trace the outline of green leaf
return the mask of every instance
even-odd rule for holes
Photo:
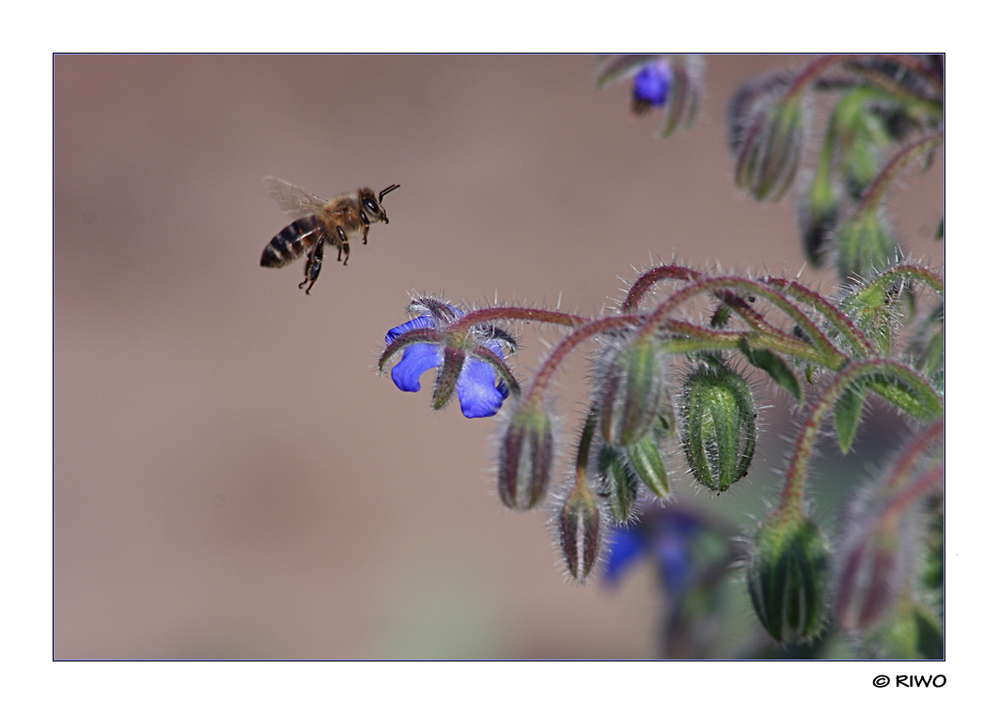
[[[795,374],[782,358],[770,350],[766,349],[752,349],[745,338],[740,345],[740,349],[752,365],[767,372],[774,381],[781,387],[789,391],[795,398],[800,405],[804,396],[799,380]]]
[[[929,383],[921,384],[915,381],[909,382],[904,382],[887,375],[875,374],[868,378],[870,388],[908,414],[922,421],[929,421],[939,418],[942,414],[942,398],[937,394]]]

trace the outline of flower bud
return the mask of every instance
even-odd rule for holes
[[[578,582],[584,582],[588,577],[599,556],[604,534],[604,528],[598,500],[591,490],[584,485],[577,485],[569,494],[558,513],[556,526],[559,539],[570,575]]]
[[[834,610],[839,623],[848,631],[866,630],[876,623],[894,602],[907,570],[904,556],[900,551],[900,543],[890,529],[878,529],[862,538],[844,545],[841,564],[835,577],[835,589]]]
[[[622,446],[635,443],[645,435],[659,416],[667,396],[666,373],[662,355],[654,338],[639,337],[617,351],[612,347],[607,356],[598,381],[601,431],[605,441],[614,446]]]
[[[823,173],[816,176],[807,192],[802,195],[798,207],[798,220],[803,248],[807,258],[814,267],[824,266],[825,252],[831,240],[839,215],[839,201],[828,174]]]
[[[735,182],[738,187],[748,190],[756,199],[778,201],[792,183],[800,163],[805,139],[805,123],[800,95],[785,95],[786,84],[779,77],[765,87],[747,89],[735,98],[730,109],[732,144],[736,159]]]
[[[546,494],[552,469],[553,455],[553,438],[550,418],[540,404],[529,400],[520,404],[507,425],[500,442],[498,476],[500,497],[506,506],[513,509],[530,509],[539,503]]]
[[[852,275],[867,276],[874,270],[888,265],[896,250],[897,246],[888,227],[878,211],[874,209],[867,209],[859,212],[843,223],[836,235],[837,251],[837,265],[839,276],[844,280]]]
[[[746,380],[740,375],[724,365],[701,366],[687,378],[683,390],[683,413],[685,417],[682,427],[681,436],[688,465],[695,479],[700,483],[719,493],[728,489],[733,483],[747,474],[755,451],[756,435],[756,413],[753,398]]]
[[[872,280],[856,284],[841,301],[841,309],[849,315],[856,327],[867,335],[878,348],[882,355],[887,355],[891,352],[893,335],[899,318],[898,300],[901,290],[901,282],[896,282],[886,288],[881,281]]]
[[[672,74],[669,63],[663,59],[648,63],[637,72],[633,80],[632,101],[632,110],[635,115],[642,115],[654,107],[659,108],[666,106],[672,81]]]
[[[841,536],[838,541],[833,576],[833,608],[838,621],[848,632],[868,631],[886,616],[905,590],[922,552],[920,535],[921,517],[920,509],[909,508],[900,510],[892,508],[892,500],[899,495],[890,486],[890,473],[859,490],[849,500],[842,519]]]
[[[763,626],[772,637],[781,643],[809,639],[819,634],[824,625],[827,560],[827,550],[820,531],[812,521],[802,516],[777,513],[760,525],[753,539],[753,549],[747,567],[747,582],[753,606]]]

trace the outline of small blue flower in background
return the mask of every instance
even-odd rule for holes
[[[682,595],[692,583],[698,564],[695,541],[706,528],[694,514],[675,508],[652,508],[645,513],[638,524],[617,526],[612,530],[610,553],[605,572],[605,581],[614,584],[619,581],[623,573],[641,557],[650,557],[654,560],[665,590],[675,596]]]
[[[498,380],[494,367],[484,360],[471,353],[462,353],[463,361],[456,388],[463,415],[468,418],[487,417],[496,414],[510,393],[504,380]],[[444,360],[444,344],[420,341],[404,348],[402,359],[391,369],[392,379],[400,390],[417,393],[420,389],[420,377],[429,369],[442,367]],[[445,312],[438,310],[420,316],[389,331],[386,336],[387,345],[408,332],[419,329],[439,329],[445,323],[461,317],[464,313],[448,305],[449,310]],[[503,342],[497,338],[482,342],[503,361]]]
[[[703,76],[703,63],[701,57],[694,55],[671,54],[667,55],[617,55],[600,58],[596,85],[601,89],[617,83],[631,82],[631,110],[634,115],[641,116],[656,110],[662,110],[664,123],[658,136],[665,138],[671,135],[676,129],[689,127],[693,122],[699,102]]]
[[[664,608],[659,637],[659,656],[666,658],[701,658],[730,657],[739,651],[728,645],[716,650],[716,634],[732,625],[723,616],[727,613],[723,585],[730,577],[731,567],[736,557],[733,527],[720,519],[671,503],[663,506],[648,503],[637,523],[615,526],[609,536],[609,552],[604,578],[606,584],[616,586],[628,569],[646,559],[652,559],[658,575],[658,588]]]
[[[669,63],[664,60],[659,60],[646,65],[635,74],[634,79],[632,98],[632,110],[637,114],[641,114],[653,108],[660,108],[665,106],[669,98],[669,93],[672,81],[672,73]]]

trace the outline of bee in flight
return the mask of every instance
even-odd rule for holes
[[[298,285],[300,289],[307,285],[306,294],[310,292],[320,273],[325,245],[335,246],[338,251],[337,260],[346,266],[350,251],[350,240],[360,235],[366,245],[370,224],[379,222],[390,223],[382,204],[384,196],[401,186],[394,184],[382,190],[377,197],[369,187],[341,194],[328,201],[271,175],[262,179],[268,195],[278,201],[281,211],[299,218],[274,236],[262,252],[260,264],[264,267],[280,268],[298,259],[304,253],[308,252],[305,268],[305,280]]]

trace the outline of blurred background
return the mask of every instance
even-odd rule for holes
[[[658,141],[661,116],[631,119],[627,84],[596,92],[594,60],[586,56],[59,56],[54,57],[55,239],[54,653],[57,658],[653,658],[661,606],[651,565],[633,571],[616,586],[569,584],[549,534],[546,510],[521,515],[502,508],[493,481],[495,419],[465,420],[456,404],[435,415],[430,408],[431,373],[419,394],[403,393],[374,369],[387,330],[401,323],[413,290],[465,303],[518,302],[594,313],[613,304],[637,267],[675,258],[694,266],[797,272],[803,263],[791,200],[759,206],[733,189],[724,118],[729,96],[742,80],[775,67],[802,64],[792,56],[707,56],[704,98],[693,129]],[[373,226],[367,246],[355,244],[347,269],[329,257],[311,296],[299,290],[301,262],[277,271],[258,267],[261,250],[289,221],[264,194],[260,178],[271,173],[325,197],[364,186],[402,185],[384,200],[391,224]],[[764,513],[764,497],[772,497],[792,408],[771,392],[763,394],[765,434],[749,477],[721,499],[692,489],[681,476],[674,485],[683,504],[744,524]],[[842,492],[862,478],[872,458],[906,431],[896,418],[875,409],[854,454],[818,466],[815,493],[818,518],[832,525]],[[943,176],[941,161],[890,201],[904,247],[941,265],[942,245],[931,238],[940,216]],[[578,357],[560,377],[563,444],[572,442],[583,396],[586,361]],[[514,369],[526,379],[557,335],[525,329]],[[835,274],[805,270],[801,278],[822,292],[835,288]]]

